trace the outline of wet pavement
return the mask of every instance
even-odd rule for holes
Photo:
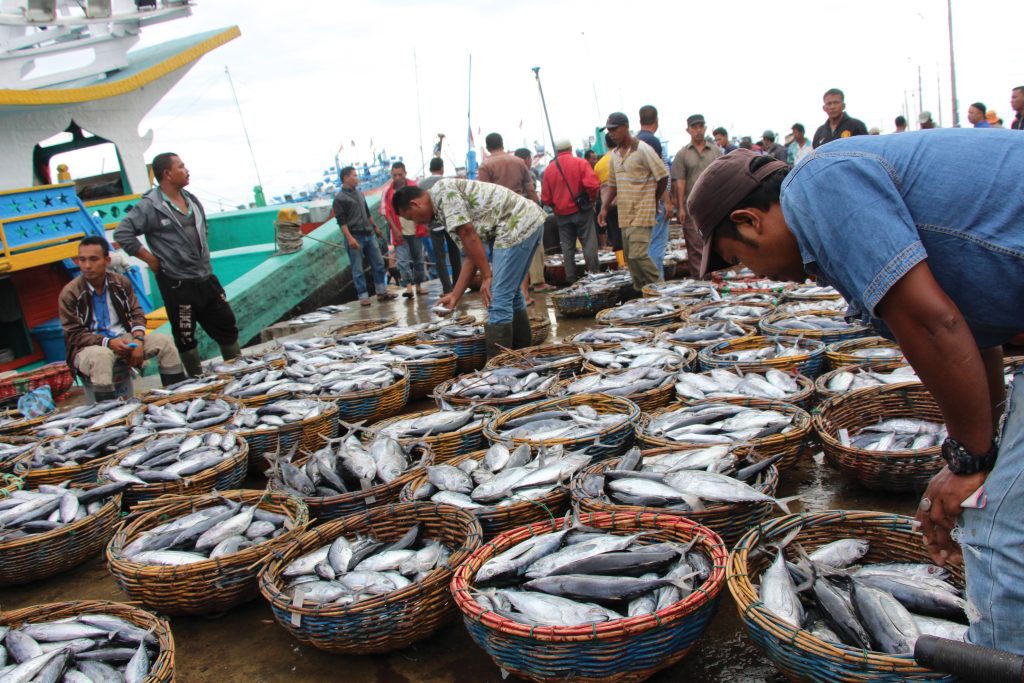
[[[459,617],[432,637],[408,649],[385,656],[347,657],[329,654],[296,642],[276,623],[268,606],[260,598],[218,617],[170,619],[176,647],[177,681],[189,682],[247,683],[313,681],[336,679],[382,683],[440,682],[448,683],[499,683],[504,677],[489,657],[471,640]],[[649,680],[661,682],[684,680],[738,683],[784,680],[747,638],[728,590],[723,588],[717,616],[686,659]],[[911,514],[917,504],[914,495],[874,494],[847,480],[826,465],[815,461],[821,457],[805,461],[783,476],[778,493],[780,497],[799,495],[799,501],[790,505],[793,510],[857,509]],[[117,587],[100,557],[72,571],[41,582],[0,590],[0,609],[9,610],[46,602],[90,599],[129,600]],[[396,317],[401,324],[432,320],[430,309],[441,293],[437,281],[428,284],[429,295],[360,307],[356,302],[331,324],[369,318]],[[534,294],[533,314],[546,314],[553,323],[549,342],[594,326],[593,319],[558,320],[543,294]],[[459,309],[486,318],[477,293],[465,297]],[[262,477],[250,475],[247,488],[264,488]],[[431,408],[427,401],[410,404],[405,413]],[[308,336],[329,325],[315,325],[298,336]]]

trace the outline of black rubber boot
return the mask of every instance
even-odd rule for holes
[[[179,351],[179,355],[183,366],[187,375],[193,377],[198,376],[202,374],[202,367],[198,348],[194,348],[186,351]]]
[[[112,386],[108,388],[103,386],[103,388],[94,385],[93,393],[94,399],[96,403],[113,400],[117,398],[115,389]]]
[[[519,349],[531,346],[532,342],[532,334],[530,326],[529,313],[525,310],[515,311],[513,315],[513,336],[512,349]]]
[[[187,376],[183,370],[178,372],[166,373],[160,372],[161,383],[164,388],[186,380]]]
[[[502,324],[485,324],[485,331],[486,349],[488,358],[492,358],[501,353],[505,350],[513,348],[513,323],[504,323]]]
[[[221,345],[220,348],[223,360],[228,361],[241,355],[240,347],[237,341],[229,345]]]

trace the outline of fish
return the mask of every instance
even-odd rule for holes
[[[738,338],[746,335],[747,331],[731,320],[720,322],[707,323],[698,321],[685,323],[670,332],[663,333],[660,337],[670,342],[699,345],[703,346]]]
[[[876,650],[891,654],[912,654],[917,639],[920,633],[910,612],[888,592],[865,585],[855,579],[851,583],[851,596],[854,609],[870,637],[872,645]]]
[[[154,404],[147,404],[138,421],[139,426],[160,432],[187,429],[197,430],[204,429],[228,422],[236,412],[236,408],[221,398],[206,399],[201,397],[168,402],[162,405]]]
[[[763,373],[753,372],[742,373],[719,368],[703,373],[679,372],[675,377],[676,394],[682,399],[696,401],[736,397],[751,397],[786,401],[801,391],[801,387],[793,376],[775,369],[770,369]]]
[[[462,410],[441,410],[433,411],[425,415],[403,419],[393,422],[381,429],[379,433],[397,439],[419,438],[460,431],[468,426],[478,427],[490,416],[486,413],[478,412],[472,409]]]
[[[531,442],[541,442],[553,439],[580,439],[598,435],[628,420],[628,415],[614,412],[598,413],[593,409],[584,405],[562,411],[554,411],[554,414],[542,412],[524,415],[520,419],[507,421],[501,428],[501,437],[505,439],[519,438]]]
[[[844,568],[854,564],[864,557],[870,546],[869,541],[862,539],[844,538],[822,545],[808,555],[813,562],[835,568]]]
[[[450,395],[470,399],[520,398],[545,393],[557,379],[557,372],[546,375],[535,370],[507,366],[472,373],[459,377],[446,392]]]
[[[858,368],[838,371],[830,377],[826,385],[829,390],[835,392],[846,392],[866,387],[887,385],[921,381],[914,370],[910,365],[888,371],[874,370],[863,368]]]
[[[894,418],[867,425],[851,433],[841,433],[840,438],[843,445],[871,451],[892,451],[917,450],[933,447],[942,443],[948,434],[945,425],[916,418]]]
[[[750,303],[740,303],[724,301],[703,307],[689,314],[688,321],[711,321],[756,322],[772,311],[768,305],[754,305]]]
[[[115,496],[126,488],[127,484],[119,483],[95,486],[91,489],[73,488],[64,483],[58,486],[44,486],[11,492],[0,507],[0,539],[6,540],[48,531],[79,522],[98,512]]]
[[[841,313],[827,315],[816,312],[812,313],[802,313],[767,321],[763,324],[782,331],[789,334],[800,334],[808,332],[825,332],[833,334],[854,332],[865,327],[860,322],[848,322]]]
[[[642,393],[669,384],[673,377],[672,373],[657,367],[636,367],[625,370],[598,372],[580,377],[566,385],[563,391],[564,395],[588,394],[601,393],[618,396],[627,396]]]
[[[166,432],[141,446],[130,450],[113,463],[100,470],[100,480],[115,482],[125,482],[136,485],[148,485],[168,481],[177,481],[193,477],[240,455],[243,449],[243,441],[232,434],[223,435],[219,432],[191,433],[177,432]]]
[[[611,321],[616,323],[635,324],[642,324],[652,318],[658,319],[666,314],[678,312],[682,309],[667,298],[644,298],[625,303],[602,312],[602,320]]]
[[[656,331],[650,328],[634,327],[607,327],[602,329],[589,330],[578,333],[571,338],[571,342],[575,344],[620,344],[624,342],[645,342],[654,338]]]
[[[80,431],[42,442],[32,452],[32,457],[26,461],[31,469],[52,469],[79,465],[101,458],[146,440],[154,435],[155,431],[151,429],[118,425],[111,425],[106,427],[89,431]]]
[[[618,349],[592,351],[583,353],[583,358],[593,365],[601,368],[614,369],[639,368],[656,368],[677,367],[687,362],[688,358],[685,347],[674,346],[669,343],[656,341],[644,343],[624,342]]]
[[[646,431],[651,435],[676,442],[708,445],[745,443],[776,433],[786,434],[793,429],[793,416],[771,409],[746,407],[725,403],[707,402],[667,411],[652,417]]]

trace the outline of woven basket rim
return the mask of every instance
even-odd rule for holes
[[[297,400],[301,399],[316,400],[325,405],[325,409],[318,415],[270,429],[265,430],[249,429],[225,430],[233,433],[244,440],[247,437],[280,434],[304,428],[320,420],[328,419],[340,410],[336,402],[323,399],[316,395],[297,394],[293,398]],[[243,406],[247,408],[258,406]]]
[[[700,405],[727,404],[761,409],[774,410],[788,414],[793,414],[792,424],[798,428],[785,434],[777,433],[757,439],[728,444],[732,449],[749,448],[755,451],[760,447],[777,442],[799,442],[806,438],[813,430],[813,418],[809,413],[797,405],[783,401],[751,398],[723,398],[719,399],[698,401],[688,404],[674,404],[643,414],[637,427],[638,436],[647,442],[682,450],[691,450],[707,447],[711,444],[696,444],[695,442],[675,441],[648,434],[647,428],[653,418],[664,413]]]
[[[636,403],[626,398],[604,394],[576,394],[571,396],[552,397],[544,400],[526,404],[503,412],[486,424],[483,435],[491,442],[502,441],[510,441],[514,443],[533,443],[529,439],[522,437],[515,437],[511,439],[502,439],[498,433],[498,428],[509,420],[525,416],[536,410],[546,410],[567,402],[571,406],[583,404],[596,408],[610,402],[625,410],[627,415],[625,422],[606,428],[595,437],[547,439],[543,443],[547,446],[564,445],[588,442],[610,431],[619,429],[628,423],[634,425],[643,413]],[[611,412],[610,410],[600,411],[598,412]]]
[[[83,518],[50,530],[6,541],[0,540],[0,554],[16,548],[54,541],[66,536],[73,536],[78,534],[85,528],[99,523],[104,516],[115,515],[119,512],[123,495],[121,491],[112,496],[95,512],[87,515]]]

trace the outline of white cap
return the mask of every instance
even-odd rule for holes
[[[560,139],[555,142],[555,152],[568,151],[572,151],[572,142],[568,139]]]

